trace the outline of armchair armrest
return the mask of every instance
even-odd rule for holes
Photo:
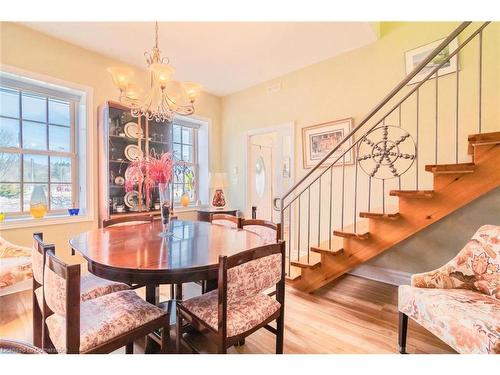
[[[454,287],[454,283],[453,278],[449,276],[453,271],[453,267],[451,267],[448,262],[447,264],[437,269],[423,273],[415,274],[411,276],[411,286],[422,288],[433,288],[448,289]]]

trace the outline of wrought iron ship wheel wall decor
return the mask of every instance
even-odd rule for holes
[[[363,171],[371,177],[384,180],[399,177],[409,170],[416,158],[417,152],[416,144],[410,134],[399,126],[384,125],[374,129],[364,136],[359,143],[358,147],[357,160]]]

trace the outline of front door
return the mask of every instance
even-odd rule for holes
[[[249,171],[248,170],[250,197],[250,207],[254,206],[257,207],[257,218],[273,221],[273,209],[272,205],[273,193],[273,178],[274,174],[273,151],[272,145],[265,145],[252,142],[252,136],[250,146]]]

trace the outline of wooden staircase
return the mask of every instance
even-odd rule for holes
[[[395,245],[495,188],[500,186],[500,132],[474,134],[468,137],[468,152],[472,157],[473,162],[456,164],[427,165],[425,170],[434,174],[434,190],[392,190],[389,195],[399,197],[399,211],[391,213],[359,212],[359,217],[367,220],[359,222],[355,232],[350,227],[343,230],[334,230],[332,239],[318,247],[311,247],[309,254],[296,261],[291,261],[290,273],[287,277],[287,282],[294,287],[310,293]]]

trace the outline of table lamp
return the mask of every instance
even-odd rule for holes
[[[226,202],[223,191],[224,188],[227,187],[227,177],[226,173],[217,172],[211,174],[210,179],[210,186],[214,191],[212,201],[212,205],[217,209],[222,209],[226,206]]]

